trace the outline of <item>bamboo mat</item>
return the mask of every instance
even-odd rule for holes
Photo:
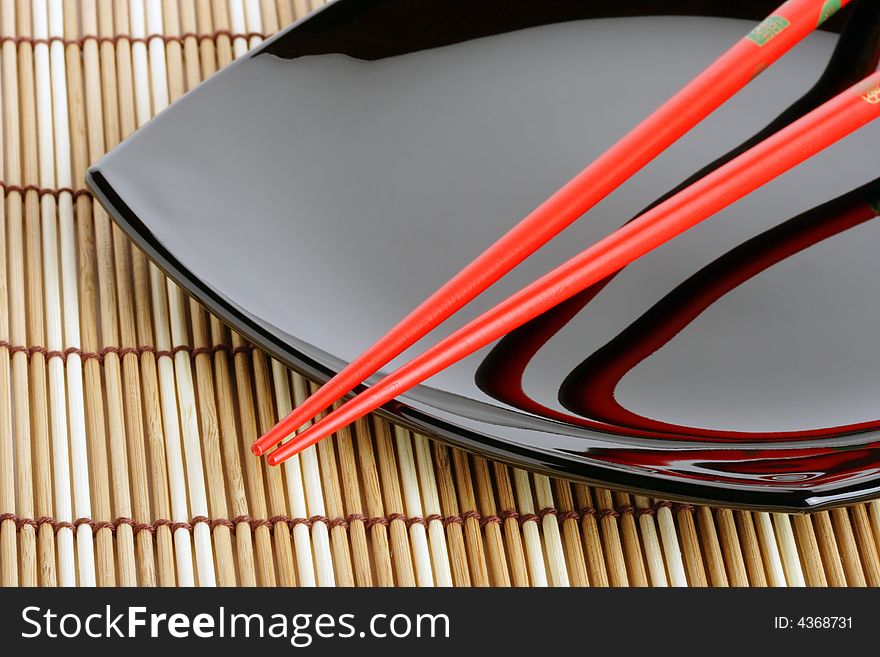
[[[308,393],[311,385],[252,347],[187,298],[129,243],[82,187],[86,166],[188,89],[312,7],[304,0],[0,0],[0,68],[2,108],[0,279],[0,584],[15,585],[433,586],[653,586],[880,585],[880,503],[871,503],[800,517],[673,504],[534,475],[442,446],[371,417],[276,469],[251,456],[247,446]]]

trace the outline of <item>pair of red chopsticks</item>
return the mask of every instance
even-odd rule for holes
[[[524,219],[274,427],[251,447],[259,456],[336,401],[404,351],[608,195],[778,59],[850,0],[789,0],[654,113]],[[880,116],[880,73],[875,73],[616,231],[439,342],[268,455],[267,461],[274,466],[392,399],[463,358],[620,269]]]

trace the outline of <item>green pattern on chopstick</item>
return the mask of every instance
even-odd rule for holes
[[[784,30],[790,25],[790,21],[784,17],[776,15],[771,15],[754,28],[746,37],[759,46],[763,46]]]
[[[841,9],[841,0],[826,0],[821,9],[819,19],[818,25],[821,25]]]

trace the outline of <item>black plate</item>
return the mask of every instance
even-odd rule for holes
[[[186,290],[261,347],[311,378],[328,378],[449,277],[767,15],[776,2],[519,0],[425,2],[340,0],[271,39],[160,115],[91,169],[89,184],[125,231]],[[674,498],[778,509],[803,510],[871,497],[879,489],[880,307],[878,300],[880,225],[876,216],[879,124],[867,128],[581,295],[390,404],[382,412],[414,429],[515,465]],[[571,228],[404,356],[409,357],[618,226],[700,169],[758,134],[781,114],[787,122],[869,72],[879,3],[864,1],[841,13]]]

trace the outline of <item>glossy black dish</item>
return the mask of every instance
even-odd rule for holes
[[[311,378],[325,380],[712,60],[776,6],[775,2],[510,0],[431,2],[339,0],[266,42],[173,105],[89,170],[89,185],[120,226],[183,288],[260,347]],[[430,380],[383,409],[385,415],[423,433],[518,466],[676,499],[780,510],[808,510],[880,495],[880,304],[877,297],[880,194],[880,126],[870,126],[600,284]],[[861,78],[876,65],[879,3],[862,0],[834,18],[608,199],[396,362],[417,352],[620,225],[672,190]]]

